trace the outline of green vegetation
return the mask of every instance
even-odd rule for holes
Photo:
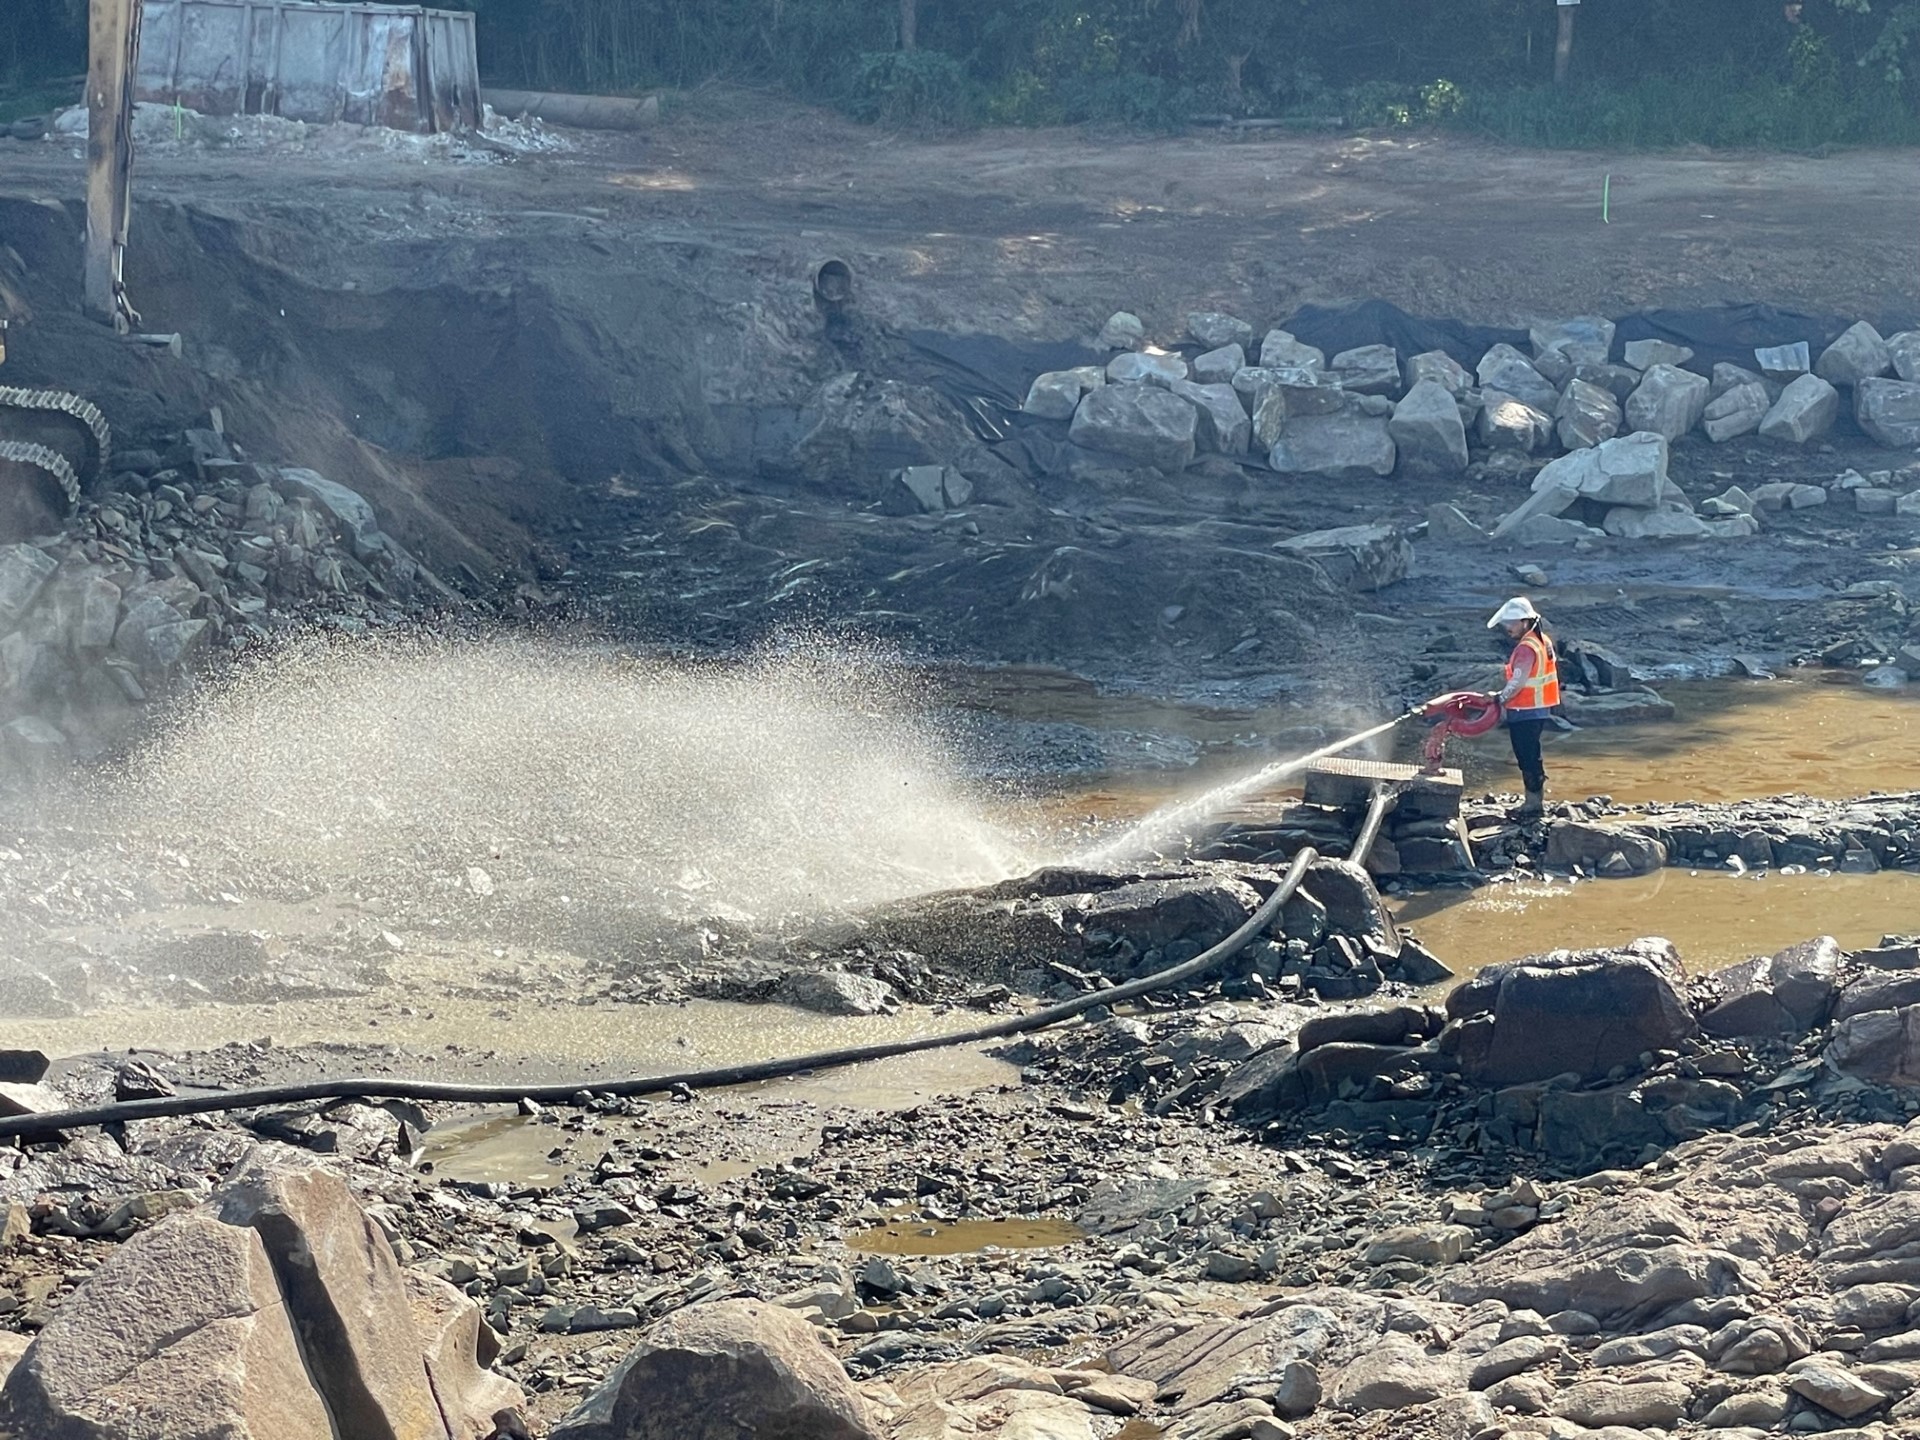
[[[1689,144],[1796,148],[1920,142],[1920,0],[1587,0],[1577,7],[1569,82],[1552,83],[1559,8],[1550,0],[698,0],[449,0],[477,11],[485,71],[499,83],[619,93],[723,81],[782,90],[886,127],[1111,123],[1148,128],[1183,124],[1195,116],[1276,117],[1353,127],[1449,127],[1532,145],[1655,147]],[[82,61],[84,0],[9,0],[0,7],[0,76],[74,72]]]

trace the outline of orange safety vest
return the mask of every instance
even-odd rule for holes
[[[1530,651],[1533,657],[1532,672],[1505,707],[1505,717],[1511,719],[1545,718],[1560,702],[1560,690],[1554,646],[1536,627],[1528,631],[1519,641],[1507,662],[1506,677],[1510,684],[1514,677],[1522,651]]]

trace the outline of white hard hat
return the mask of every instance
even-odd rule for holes
[[[1539,613],[1530,600],[1523,595],[1511,599],[1501,606],[1487,623],[1487,628],[1491,629],[1506,623],[1523,620],[1540,618]]]

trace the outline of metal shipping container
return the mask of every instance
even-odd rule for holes
[[[481,104],[472,14],[423,8],[284,0],[144,0],[137,99],[182,106],[211,115],[267,114],[315,123],[348,122],[425,133],[478,127]]]

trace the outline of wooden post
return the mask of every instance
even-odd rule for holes
[[[137,318],[124,298],[123,269],[130,208],[130,173],[132,158],[132,110],[142,8],[141,0],[90,0],[87,100],[89,124],[84,303],[87,313],[125,333]]]
[[[1558,32],[1555,53],[1554,79],[1556,84],[1564,84],[1568,78],[1573,42],[1578,0],[1557,0]]]
[[[912,52],[917,48],[917,18],[918,0],[899,0],[899,43],[901,51]]]

